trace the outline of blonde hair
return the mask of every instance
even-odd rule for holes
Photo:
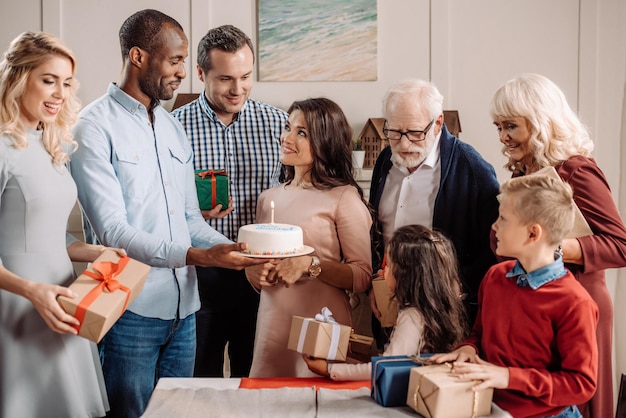
[[[492,99],[490,112],[492,119],[512,117],[523,117],[528,123],[531,137],[530,141],[533,151],[533,158],[539,167],[554,166],[576,155],[589,156],[593,150],[594,146],[587,129],[569,105],[564,94],[558,86],[550,80],[542,75],[529,73],[520,75],[508,81],[497,90]],[[504,146],[501,152],[509,158],[504,167],[515,173],[521,172],[523,168],[520,162],[512,159]]]
[[[75,74],[76,60],[71,51],[57,38],[50,34],[42,32],[24,32],[12,41],[0,64],[0,133],[12,137],[14,147],[19,149],[27,146],[27,131],[20,118],[20,99],[24,95],[28,79],[32,72],[54,56],[59,56],[70,60],[72,67],[72,74]],[[78,82],[74,80],[62,107],[55,120],[54,124],[41,123],[43,143],[55,164],[63,164],[70,159],[64,147],[64,143],[75,149],[77,143],[72,140],[71,128],[77,119],[80,104],[76,96]]]
[[[575,210],[571,185],[557,179],[543,175],[529,175],[509,179],[501,185],[498,201],[503,195],[511,198],[512,207],[514,212],[518,217],[522,225],[540,224],[544,229],[548,242],[552,245],[556,245],[562,241],[573,227]]]

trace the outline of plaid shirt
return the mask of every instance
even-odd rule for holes
[[[257,199],[261,192],[278,184],[281,166],[279,161],[280,143],[280,135],[287,119],[287,114],[282,110],[264,103],[248,99],[234,121],[227,127],[209,106],[205,94],[201,94],[199,98],[184,106],[174,110],[171,114],[179,120],[185,129],[194,151],[194,169],[225,169],[229,177],[229,194],[233,199],[234,211],[223,219],[212,219],[208,221],[215,229],[235,242],[239,227],[255,221]]]

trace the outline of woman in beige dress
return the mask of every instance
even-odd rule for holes
[[[288,111],[289,117],[282,135],[280,160],[284,167],[285,182],[262,193],[257,204],[257,223],[266,223],[271,221],[270,201],[275,201],[274,222],[298,225],[304,230],[304,244],[315,249],[312,254],[272,261],[258,267],[247,268],[246,272],[251,282],[261,292],[253,360],[250,377],[305,377],[316,376],[308,368],[300,353],[286,349],[292,316],[314,317],[325,306],[331,310],[336,321],[351,326],[351,310],[348,293],[365,291],[369,286],[372,277],[370,238],[371,216],[360,189],[353,177],[351,157],[351,129],[340,107],[330,99],[316,98],[293,103]]]

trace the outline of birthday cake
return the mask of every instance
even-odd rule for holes
[[[267,224],[251,224],[240,227],[238,234],[238,242],[244,242],[248,244],[248,249],[243,252],[252,255],[278,256],[291,255],[302,252],[304,247],[303,242],[303,234],[302,230],[299,226],[286,224],[273,223]]]

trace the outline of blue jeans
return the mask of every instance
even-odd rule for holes
[[[582,416],[577,407],[578,406],[569,406],[560,412],[559,414],[551,416],[545,418],[582,418]]]
[[[160,377],[191,377],[193,373],[196,341],[195,318],[193,314],[184,319],[163,320],[145,317],[126,311],[99,344],[100,358],[102,364],[107,393],[111,409],[107,417],[137,418],[146,410],[147,404],[157,382]]]

